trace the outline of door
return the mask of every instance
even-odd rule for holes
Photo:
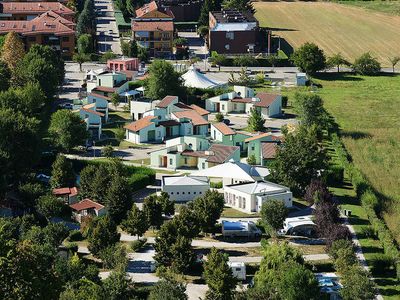
[[[167,167],[167,156],[163,156],[162,161],[162,165],[163,167]]]
[[[220,112],[220,103],[215,103],[216,107],[216,112]]]
[[[149,131],[148,132],[148,141],[155,141],[155,130],[151,130]]]
[[[166,137],[170,137],[171,135],[171,127],[166,127]]]

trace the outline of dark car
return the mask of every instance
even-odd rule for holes
[[[228,119],[223,119],[223,121],[221,121],[227,125],[231,124],[230,123],[230,120]]]

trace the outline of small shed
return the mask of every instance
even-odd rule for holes
[[[296,85],[299,86],[305,86],[308,80],[307,74],[305,73],[296,73]]]
[[[93,217],[105,215],[106,211],[106,208],[101,204],[96,202],[89,199],[85,199],[81,201],[71,205],[70,206],[73,212],[73,216],[76,221],[80,223],[84,217]]]

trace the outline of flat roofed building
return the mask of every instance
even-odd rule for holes
[[[225,204],[241,211],[249,213],[254,212],[260,212],[263,203],[271,199],[282,200],[285,204],[286,207],[292,207],[292,199],[293,197],[290,189],[284,186],[265,181],[260,181],[256,182],[242,183],[224,186],[224,192]]]
[[[201,196],[210,189],[209,178],[202,176],[163,176],[161,190],[167,193],[171,200],[179,202],[191,201]]]

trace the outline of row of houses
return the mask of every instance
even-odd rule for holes
[[[75,27],[74,18],[75,12],[61,3],[57,2],[0,2],[0,35],[4,35],[12,31],[18,33],[24,43],[27,50],[34,44],[48,45],[60,53],[65,58],[71,58],[74,52],[75,44]]]

